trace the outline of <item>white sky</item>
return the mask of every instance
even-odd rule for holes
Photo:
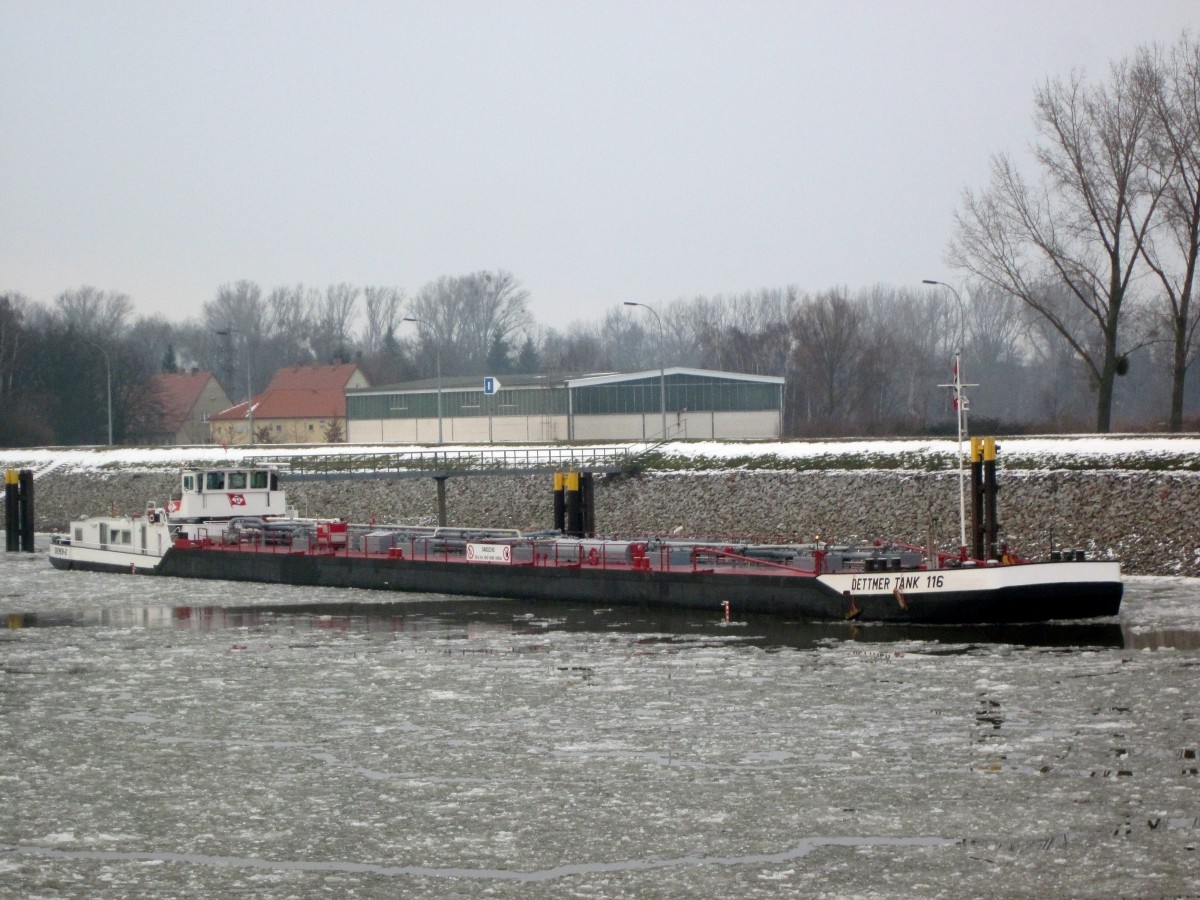
[[[411,293],[432,279],[491,267],[511,270],[530,292],[535,318],[559,327],[632,299],[655,304],[681,297],[795,284],[807,290],[956,279],[942,261],[962,189],[984,186],[991,153],[1024,153],[1030,142],[1034,84],[1079,67],[1102,79],[1109,63],[1152,41],[1174,42],[1184,27],[1200,31],[1197,0],[924,0],[864,2],[566,2],[140,2],[0,0],[0,286],[44,301],[82,283],[128,293],[139,313],[188,318],[225,282],[396,285]]]

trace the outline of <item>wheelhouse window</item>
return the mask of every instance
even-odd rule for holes
[[[196,480],[194,475],[190,474],[184,474],[182,482],[184,491],[191,492],[195,490],[196,486]]]
[[[225,486],[225,472],[208,472],[206,475],[205,488],[208,490],[223,490]]]
[[[228,475],[228,489],[245,489],[246,485],[246,473],[242,472],[230,472]]]
[[[265,489],[268,485],[268,473],[265,471],[253,471],[251,474],[251,487],[255,489]]]

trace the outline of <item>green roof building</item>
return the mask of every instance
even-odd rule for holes
[[[657,440],[666,439],[778,439],[781,434],[784,378],[674,367],[668,369],[569,377],[510,375],[501,378],[449,377],[347,391],[347,440],[356,443],[468,443]]]

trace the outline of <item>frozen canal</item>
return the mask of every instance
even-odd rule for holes
[[[1200,893],[1200,583],[1182,579],[1132,579],[1120,622],[1002,630],[810,626],[760,620],[726,626],[707,615],[657,617],[641,612],[56,572],[41,554],[0,557],[0,872],[0,896],[512,897],[1154,896]]]

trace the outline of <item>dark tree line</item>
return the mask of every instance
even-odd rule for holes
[[[558,376],[679,366],[785,377],[785,429],[791,435],[826,436],[945,433],[954,423],[945,384],[955,350],[962,348],[966,380],[980,383],[971,393],[973,421],[1003,430],[1082,430],[1088,428],[1096,391],[1092,372],[1058,328],[1022,300],[983,281],[966,290],[961,309],[953,293],[938,286],[877,287],[853,293],[841,288],[810,294],[792,286],[737,295],[680,299],[655,308],[659,318],[623,305],[562,330],[541,327],[528,315],[526,294],[511,274],[478,274],[438,280],[408,299],[399,290],[338,285],[335,289],[282,288],[266,292],[248,281],[222,286],[197,320],[176,324],[157,317],[135,318],[127,296],[88,288],[67,291],[46,306],[12,294],[0,296],[0,445],[103,444],[107,438],[107,395],[111,370],[114,439],[120,444],[152,432],[161,408],[146,386],[154,373],[199,368],[213,371],[235,401],[262,389],[281,366],[355,361],[376,385],[444,375],[544,374]],[[1171,346],[1151,341],[1131,353],[1114,400],[1114,419],[1121,427],[1165,429],[1171,410]],[[1046,294],[1068,316],[1083,317],[1064,287]],[[375,297],[375,312],[367,317],[365,300]]]

